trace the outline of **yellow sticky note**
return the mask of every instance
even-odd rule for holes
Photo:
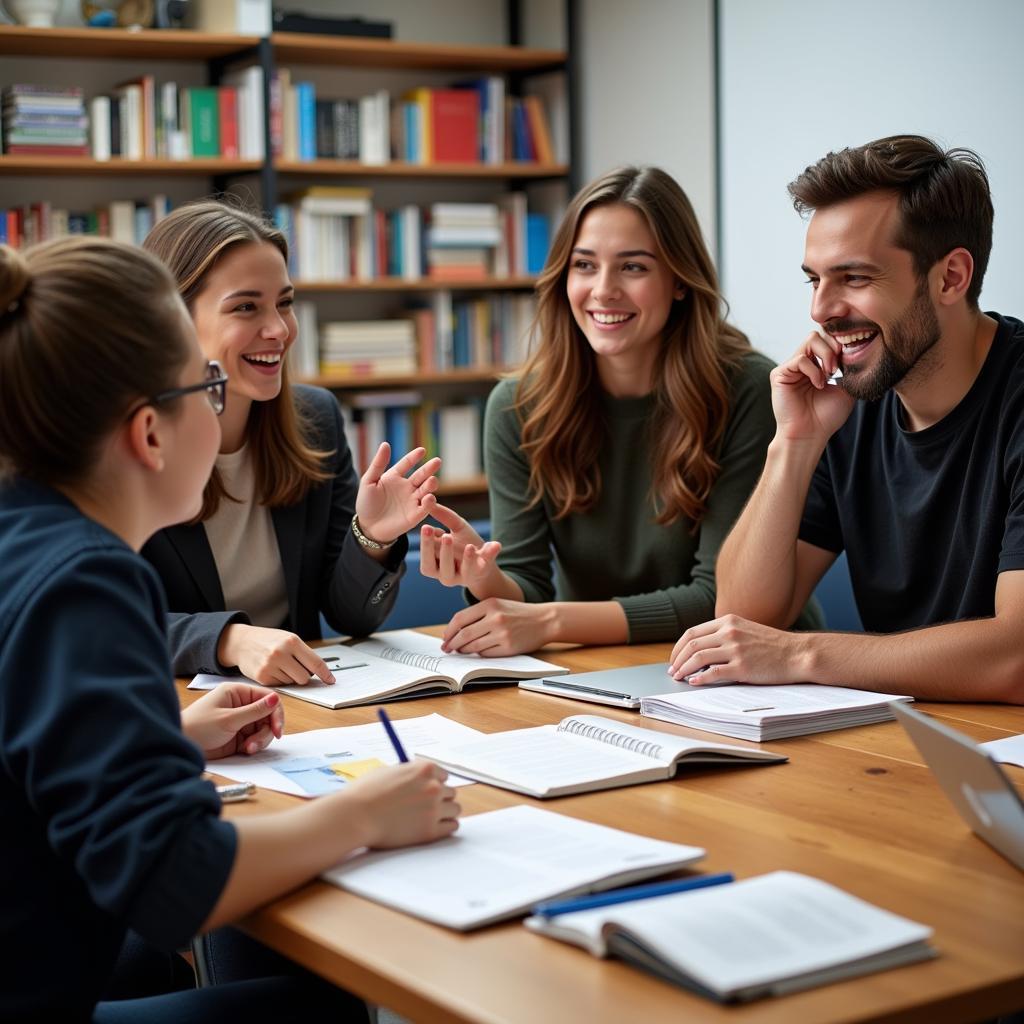
[[[329,764],[331,771],[339,777],[349,780],[354,780],[379,767],[383,767],[384,763],[376,757],[363,760]]]

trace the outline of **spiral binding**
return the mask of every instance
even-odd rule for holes
[[[586,723],[576,719],[570,719],[559,724],[558,730],[612,745],[642,755],[657,759],[662,758],[662,746],[656,742],[626,735],[613,730]]]
[[[391,647],[384,646],[378,650],[373,651],[375,655],[381,658],[434,673],[439,673],[441,658],[431,655],[399,650]]]

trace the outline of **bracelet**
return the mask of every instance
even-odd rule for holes
[[[396,540],[381,542],[371,538],[364,533],[360,527],[358,520],[358,515],[354,513],[351,523],[351,530],[357,541],[362,547],[373,550],[384,550],[394,545]]]

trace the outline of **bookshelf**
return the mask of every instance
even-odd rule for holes
[[[175,82],[180,66],[195,67],[201,84],[216,85],[231,67],[257,64],[265,77],[264,159],[252,160],[214,158],[144,159],[0,155],[0,177],[34,202],[50,195],[51,188],[34,185],[35,179],[65,179],[62,195],[74,194],[77,178],[122,197],[127,182],[137,181],[139,192],[153,191],[164,180],[173,203],[214,191],[242,191],[271,214],[282,197],[308,183],[358,185],[392,190],[391,195],[416,194],[420,203],[494,197],[504,188],[566,189],[572,161],[416,164],[399,161],[371,164],[339,159],[289,160],[273,156],[269,118],[271,77],[280,67],[306,68],[343,88],[347,76],[356,75],[361,84],[373,77],[397,97],[408,84],[393,84],[388,76],[423,73],[429,81],[454,84],[467,75],[504,76],[511,96],[533,75],[563,73],[567,108],[572,109],[567,51],[517,46],[445,45],[387,40],[276,33],[267,38],[188,31],[69,28],[38,29],[0,25],[0,56],[22,58],[0,73],[0,86],[23,80],[47,85],[51,69],[62,65],[59,81],[69,83],[85,61],[98,67],[109,87],[130,76],[139,66],[159,75],[161,63],[176,70],[167,73]],[[341,280],[295,280],[299,298],[316,302],[321,320],[387,317],[406,296],[415,304],[443,290],[463,299],[531,292],[537,277],[514,273],[499,277],[409,280],[399,276]],[[303,379],[335,391],[341,401],[364,392],[421,389],[431,402],[476,400],[479,404],[506,366],[459,366],[433,372],[368,378],[327,374],[309,375]],[[479,474],[443,483],[442,494],[486,498],[486,479]],[[48,62],[47,71],[32,71],[24,58]],[[511,35],[519,4],[508,3]],[[573,144],[572,132],[564,132],[564,151]],[[480,514],[479,502],[469,514]]]

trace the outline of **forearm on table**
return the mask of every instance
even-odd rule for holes
[[[763,623],[779,626],[789,626],[796,582],[796,554],[799,527],[810,482],[821,455],[820,447],[787,442],[776,438],[769,447],[763,473],[747,504],[719,552],[716,568],[717,586],[716,615],[732,613]]]
[[[823,684],[842,685],[879,692],[906,694],[925,700],[1024,703],[1024,652],[1019,643],[1019,628],[995,617],[949,623],[897,634],[817,633],[790,635],[796,651],[794,682],[804,679]]]
[[[549,641],[589,645],[626,644],[629,639],[629,629],[625,612],[621,605],[614,601],[595,602],[550,602],[545,605],[552,618]]]
[[[225,887],[201,930],[208,931],[232,922],[264,904],[305,883],[368,842],[368,831],[360,813],[346,814],[338,804],[344,793],[333,798],[316,800],[275,814],[239,818],[233,822],[237,832],[237,849],[234,863]]]

